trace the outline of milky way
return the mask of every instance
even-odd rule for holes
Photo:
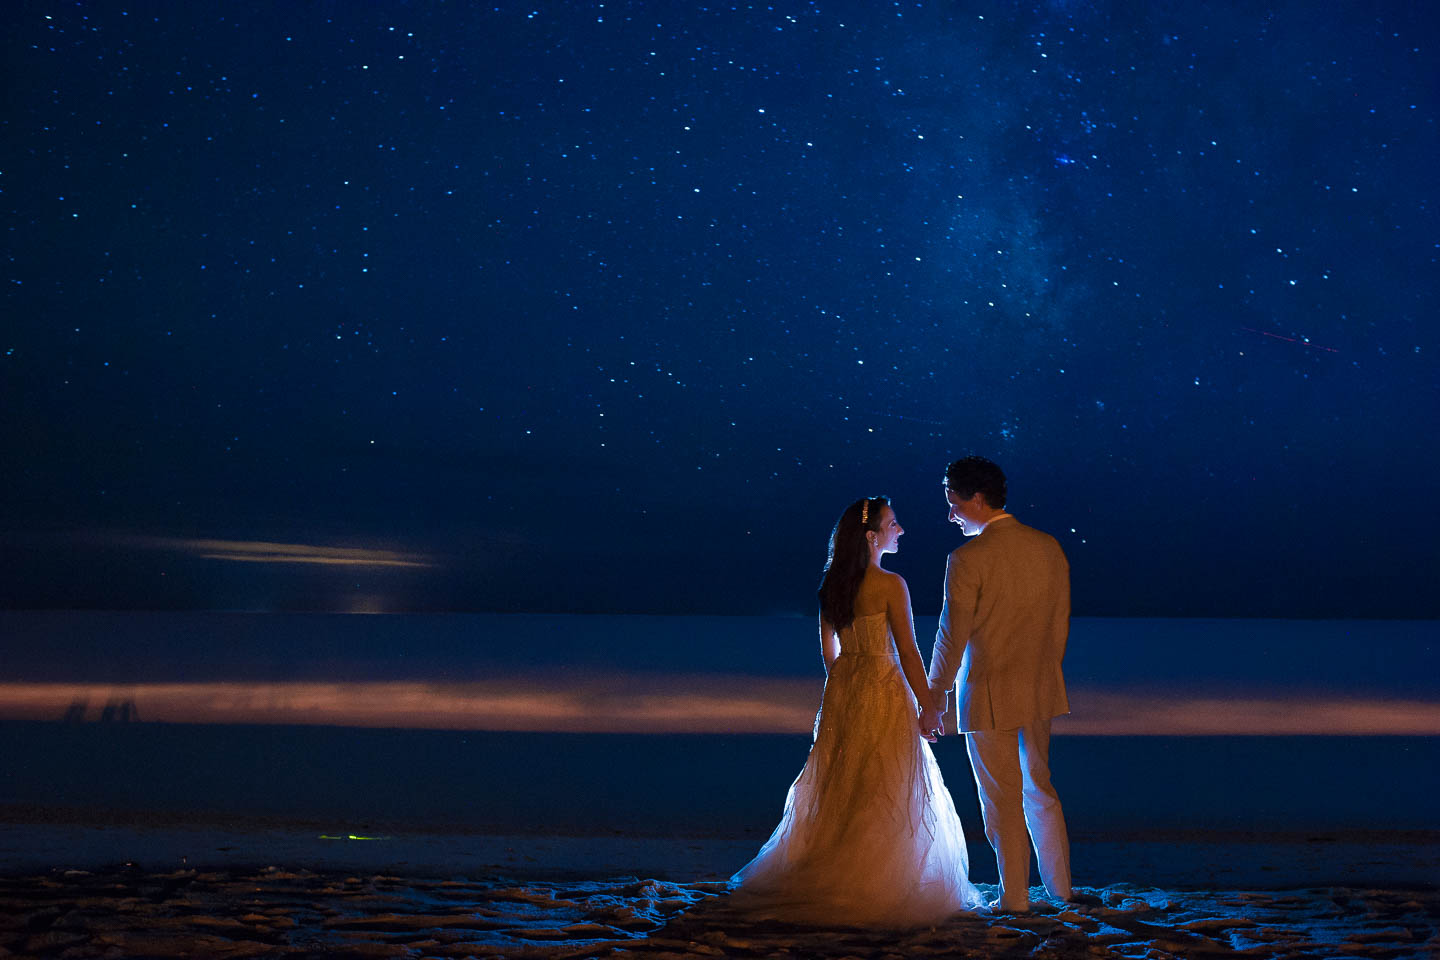
[[[1014,513],[1060,537],[1074,568],[1077,612],[1120,615],[1437,616],[1436,397],[1436,20],[1411,3],[1143,6],[1056,1],[1046,4],[812,3],[700,6],[667,3],[122,5],[7,3],[0,150],[6,244],[0,355],[0,569],[6,606],[345,607],[354,596],[384,596],[386,609],[808,612],[830,523],[857,496],[889,492],[908,533],[892,566],[908,577],[921,610],[937,606],[944,555],[960,538],[945,522],[939,479],[949,458],[978,451],[1008,469]],[[213,540],[425,555],[412,570],[230,563],[182,546]]]

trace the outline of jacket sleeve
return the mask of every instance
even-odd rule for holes
[[[978,601],[978,584],[974,577],[974,571],[968,568],[962,556],[963,551],[957,550],[951,554],[947,567],[944,599],[929,671],[931,689],[948,690],[954,687],[970,636]]]

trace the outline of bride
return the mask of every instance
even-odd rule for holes
[[[820,590],[820,641],[827,677],[810,756],[790,789],[780,823],[754,859],[733,876],[732,906],[754,916],[817,925],[904,927],[932,925],[980,904],[980,896],[968,879],[968,856],[960,823],[929,745],[941,719],[930,703],[926,673],[914,637],[909,593],[904,578],[881,568],[882,556],[896,551],[902,530],[886,497],[859,500],[844,511],[831,533],[828,557]]]

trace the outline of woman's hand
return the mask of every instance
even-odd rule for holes
[[[943,731],[941,713],[933,706],[926,706],[921,709],[918,720],[921,736],[931,743],[935,743]]]

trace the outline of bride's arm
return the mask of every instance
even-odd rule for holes
[[[827,676],[834,662],[839,657],[840,649],[838,637],[833,627],[826,619],[822,613],[819,618],[819,629],[821,650]]]
[[[903,672],[919,705],[925,706],[931,703],[928,679],[915,638],[910,597],[907,584],[902,577],[894,575],[895,586],[887,603],[888,618]]]

